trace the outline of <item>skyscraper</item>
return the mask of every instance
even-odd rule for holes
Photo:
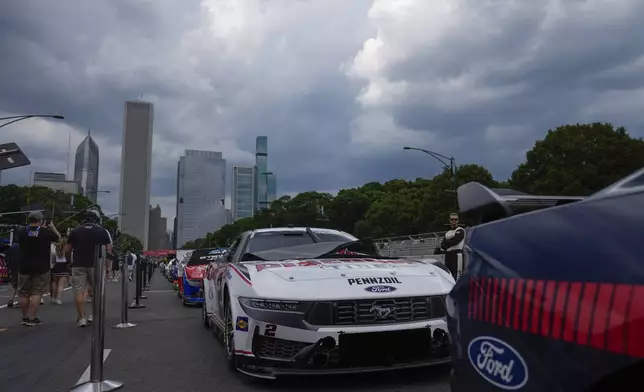
[[[88,134],[84,140],[78,145],[75,156],[74,176],[74,180],[79,184],[81,193],[91,200],[95,204],[97,200],[98,182],[99,160],[99,148],[91,136],[89,129]]]
[[[226,224],[226,210],[224,205],[226,164],[221,152],[190,150],[185,150],[185,156],[181,157],[178,165],[177,220],[177,247],[181,247],[187,242],[203,237],[208,233],[213,233]]]
[[[256,140],[255,169],[256,167],[255,180],[255,204],[257,210],[269,207],[271,202],[275,200],[276,196],[276,175],[268,170],[268,155],[267,136],[258,136]]]
[[[254,215],[255,205],[255,168],[253,167],[233,166],[232,173],[231,207],[232,216],[232,220],[235,221],[242,218],[251,217]]]
[[[152,103],[140,101],[127,101],[125,105],[124,126],[122,149],[119,225],[122,231],[137,238],[142,242],[144,250],[148,250],[149,212],[151,173],[151,162],[153,127],[154,109]]]

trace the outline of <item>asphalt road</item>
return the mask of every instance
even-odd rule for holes
[[[104,378],[125,382],[124,391],[151,392],[191,392],[221,390],[232,392],[253,391],[335,391],[442,392],[449,391],[447,366],[440,367],[362,375],[288,378],[273,381],[252,379],[240,374],[229,371],[224,362],[223,348],[211,332],[201,325],[200,308],[183,307],[171,285],[157,272],[152,281],[151,290],[146,292],[145,308],[129,310],[130,322],[137,323],[137,327],[117,330],[108,327],[120,321],[120,284],[106,283],[106,316]],[[64,292],[63,305],[50,304],[48,298],[38,313],[44,324],[36,327],[24,327],[20,325],[20,313],[18,309],[0,308],[0,392],[63,392],[89,377],[90,344],[92,329],[75,327],[75,315],[71,290]],[[0,307],[5,304],[9,294],[5,287],[0,287]]]

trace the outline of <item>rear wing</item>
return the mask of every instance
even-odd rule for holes
[[[476,182],[470,182],[459,187],[457,191],[459,209],[462,214],[474,220],[474,224],[480,224],[528,212],[557,206],[583,200],[585,197],[571,196],[545,196],[531,195],[509,189],[492,189]]]

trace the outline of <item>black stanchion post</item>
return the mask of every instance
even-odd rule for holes
[[[103,247],[99,256],[99,248],[96,249],[95,258],[93,298],[93,313],[96,317],[93,321],[93,328],[91,344],[90,379],[86,382],[75,386],[69,391],[79,392],[113,391],[123,387],[123,383],[116,381],[103,379],[104,333],[105,301],[105,263],[106,251]]]
[[[140,263],[137,259],[134,266],[134,270],[136,275],[135,278],[135,295],[133,303],[128,307],[131,309],[144,308],[147,306],[139,302],[142,298],[141,293],[141,279],[142,279],[140,271]]]
[[[138,324],[130,323],[128,321],[128,279],[124,278],[128,275],[127,266],[127,262],[123,261],[121,268],[122,277],[122,290],[121,313],[121,322],[113,327],[118,329],[136,327]]]
[[[139,291],[139,297],[142,299],[147,299],[147,295],[146,297],[143,293],[144,289],[145,291],[146,284],[145,263],[143,260],[139,265],[139,272],[141,281]]]

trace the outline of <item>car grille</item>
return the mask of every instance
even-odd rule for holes
[[[267,337],[260,335],[254,335],[254,344],[255,352],[259,357],[266,358],[289,359],[293,357],[301,350],[311,343],[306,343],[280,339],[276,338]]]
[[[341,325],[381,324],[407,322],[440,318],[446,316],[445,300],[443,296],[435,296],[433,297],[416,297],[377,299],[373,300],[369,299],[337,301],[333,303],[333,325]]]

